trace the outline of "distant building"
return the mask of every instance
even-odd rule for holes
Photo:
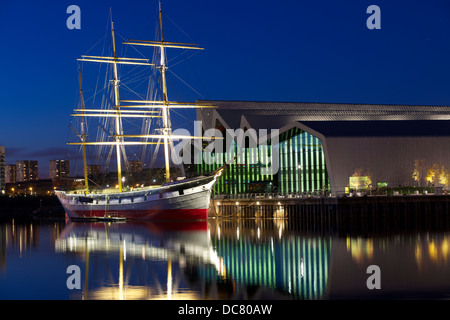
[[[61,179],[68,178],[70,177],[70,164],[69,160],[50,160],[49,165],[49,178],[54,182]]]
[[[16,161],[16,182],[37,181],[38,181],[38,161],[30,160],[24,160],[20,161]]]
[[[130,173],[138,173],[142,172],[143,168],[143,165],[141,161],[129,161]]]
[[[92,177],[100,175],[101,171],[101,166],[99,165],[87,165],[87,172],[88,176]]]
[[[4,146],[0,146],[0,194],[4,194],[5,192],[5,148]]]
[[[15,183],[16,181],[16,165],[14,164],[8,164],[10,165],[6,165],[6,170],[5,175],[6,183]]]

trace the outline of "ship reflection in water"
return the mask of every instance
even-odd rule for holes
[[[288,299],[297,298],[314,299],[322,297],[326,289],[331,243],[331,238],[284,235],[286,222],[282,220],[230,220],[232,221],[176,222],[77,223],[71,223],[64,229],[55,245],[56,252],[71,255],[70,264],[85,264],[82,274],[86,275],[81,292],[72,298],[91,299],[179,299],[183,300],[198,299]]]
[[[204,289],[202,281],[198,276],[200,269],[211,269],[213,273],[220,275],[223,271],[223,261],[212,247],[207,221],[197,222],[126,222],[106,223],[102,222],[90,223],[73,222],[68,224],[55,243],[56,252],[70,255],[70,263],[78,265],[84,262],[84,286],[78,296],[73,298],[92,299],[187,299],[199,299]]]
[[[287,219],[215,219],[201,222],[101,222],[35,223],[21,224],[13,222],[0,224],[0,299],[73,299],[108,300],[123,299],[224,300],[285,299],[300,300],[331,299],[450,299],[450,233],[446,230],[424,232],[418,231],[364,235],[347,235],[301,231]],[[381,290],[369,290],[366,283],[369,276],[366,268],[371,265],[379,265],[381,272]],[[66,282],[70,275],[65,271],[71,264],[80,267],[80,289],[68,289]]]

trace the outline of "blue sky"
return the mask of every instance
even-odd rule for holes
[[[348,103],[385,104],[450,105],[450,3],[444,0],[424,1],[375,0],[257,1],[166,0],[162,2],[165,19],[165,38],[169,41],[198,43],[206,49],[174,68],[176,74],[198,91],[180,89],[181,100],[192,101],[196,99]],[[17,160],[39,160],[40,178],[48,178],[48,160],[67,157],[69,149],[66,144],[72,137],[69,115],[76,106],[78,100],[77,58],[86,53],[96,54],[98,48],[90,49],[104,36],[111,8],[116,29],[121,37],[135,39],[154,39],[157,20],[157,1],[84,0],[56,1],[15,1],[3,0],[0,5],[0,60],[2,64],[0,75],[0,145],[6,146],[6,163],[13,163]],[[374,4],[381,8],[381,30],[370,30],[366,27],[367,7]],[[65,24],[70,15],[65,12],[69,5],[78,5],[81,10],[81,30],[69,30]]]

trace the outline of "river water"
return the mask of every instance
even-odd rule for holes
[[[163,222],[94,222],[84,223],[59,220],[26,222],[8,221],[0,224],[0,299],[55,300],[116,300],[160,299],[169,300],[270,300],[287,299],[291,300],[378,299],[450,299],[450,230],[428,231],[403,230],[398,232],[382,232],[360,234],[329,232],[311,232],[299,230],[293,222],[285,219],[212,219],[207,221],[175,223]]]

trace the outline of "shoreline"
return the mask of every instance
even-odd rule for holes
[[[14,197],[6,196],[0,196],[0,221],[15,219],[25,220],[26,219],[37,219],[41,220],[48,219],[61,219],[65,218],[65,212],[59,201],[55,195],[47,196],[25,196],[19,195]]]

